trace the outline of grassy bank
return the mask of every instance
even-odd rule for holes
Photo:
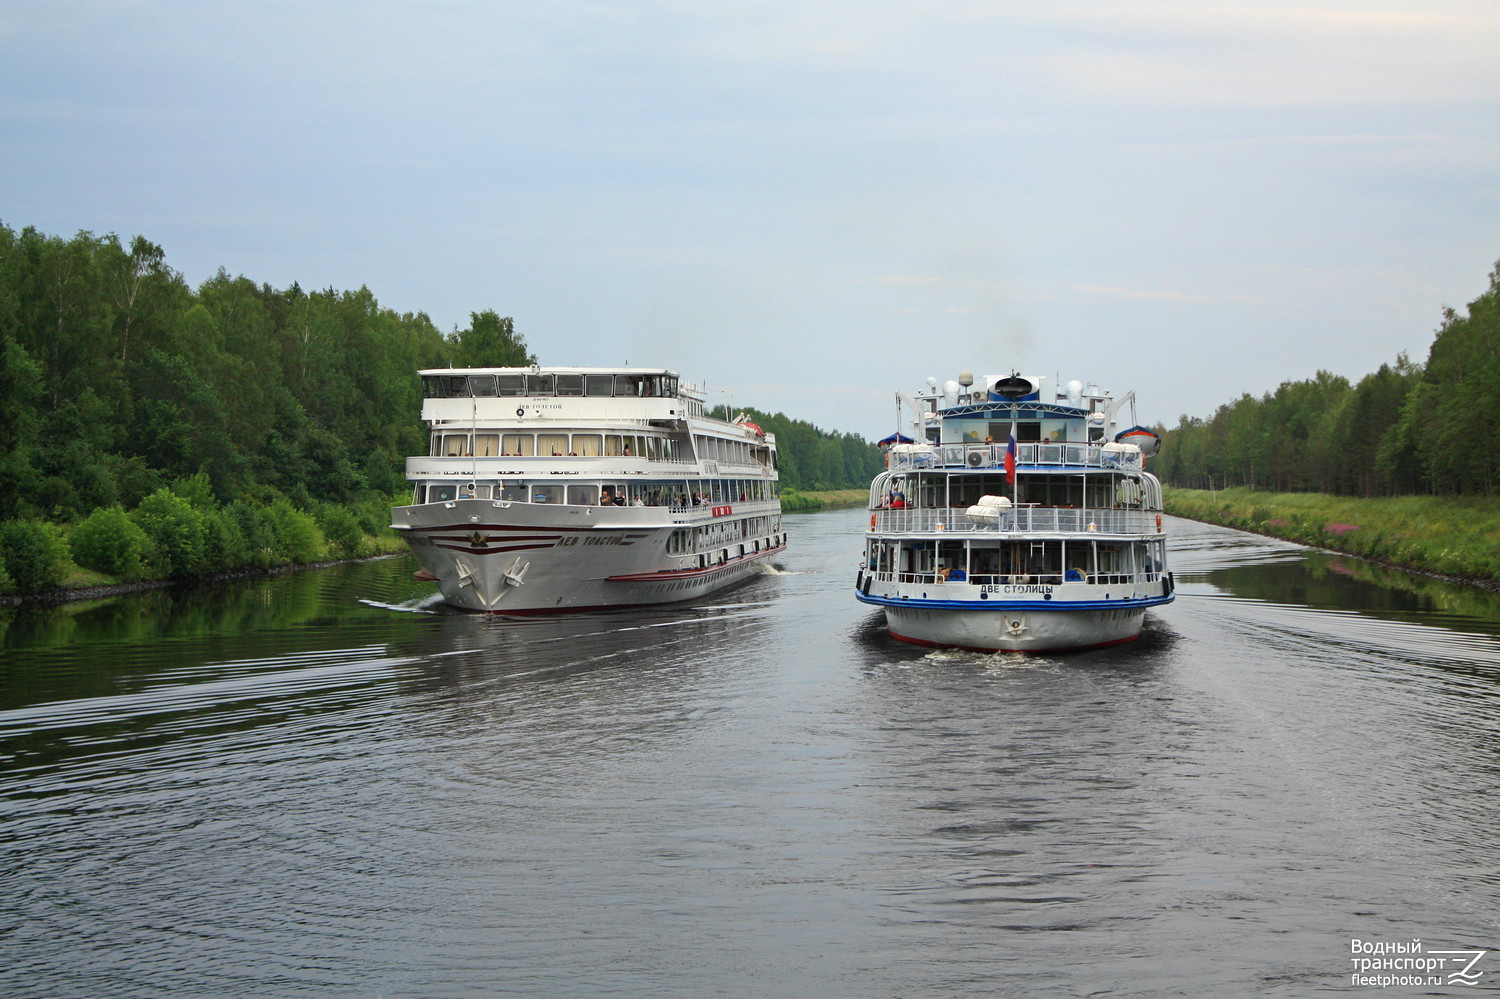
[[[1366,499],[1313,493],[1276,493],[1237,489],[1209,491],[1168,488],[1164,497],[1167,513],[1356,555],[1404,568],[1449,576],[1492,587],[1500,583],[1500,510],[1492,500],[1479,497],[1447,498],[1420,496]]]
[[[784,489],[781,497],[782,509],[786,512],[808,512],[836,508],[858,506],[864,504],[868,498],[868,489],[854,489],[811,491],[804,492],[790,489]]]
[[[295,507],[286,497],[274,494],[261,501],[238,500],[222,505],[209,491],[206,477],[199,475],[153,492],[129,512],[121,507],[100,507],[75,523],[22,518],[0,522],[0,603],[12,604],[31,599],[55,601],[123,589],[136,589],[203,579],[282,571],[288,568],[371,557],[401,550],[401,542],[388,527],[390,503],[406,498],[371,494],[348,506],[326,503]]]

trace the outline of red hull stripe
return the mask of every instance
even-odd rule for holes
[[[480,555],[504,554],[512,552],[552,548],[556,546],[556,538],[545,544],[516,544],[500,546],[489,546],[481,548],[457,544],[434,544],[434,547],[452,551],[457,551]]]
[[[511,535],[495,539],[497,543],[504,543],[534,541],[558,541],[562,535],[548,534],[539,534],[537,535]],[[446,535],[430,534],[426,536],[435,543],[448,542],[472,542],[473,531],[456,534]]]

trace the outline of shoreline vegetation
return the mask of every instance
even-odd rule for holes
[[[1346,497],[1322,493],[1284,493],[1252,490],[1240,487],[1211,491],[1170,487],[1165,490],[1165,511],[1171,515],[1232,528],[1359,557],[1386,566],[1439,577],[1493,591],[1500,591],[1500,514],[1491,498],[1480,496],[1404,496],[1377,498]]]
[[[782,509],[784,513],[813,512],[837,508],[845,508],[861,505],[867,501],[869,493],[868,488],[860,488],[804,491],[787,488],[782,491]]]
[[[389,510],[398,497],[376,495],[350,507],[326,502],[302,510],[280,495],[263,504],[240,499],[225,505],[215,499],[203,473],[149,494],[129,513],[119,506],[98,507],[82,520],[64,525],[40,519],[18,519],[0,523],[0,607],[31,603],[51,604],[192,583],[265,575],[392,554],[405,548],[389,526]]]
[[[1206,418],[1181,417],[1175,429],[1158,424],[1163,448],[1152,469],[1164,484],[1167,513],[1352,555],[1382,565],[1500,591],[1500,517],[1493,498],[1500,485],[1500,437],[1490,416],[1500,395],[1500,263],[1496,263],[1485,291],[1462,311],[1446,307],[1424,364],[1403,355],[1356,382],[1322,370],[1312,379],[1288,382],[1258,398],[1246,394]]]

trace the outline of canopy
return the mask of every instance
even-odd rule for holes
[[[907,444],[914,443],[913,439],[898,432],[887,437],[877,442],[879,447],[883,449],[888,448],[893,445],[902,443]]]

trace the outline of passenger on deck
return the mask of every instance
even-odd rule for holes
[[[602,487],[600,495],[600,506],[609,506],[613,505],[613,497],[610,487]]]
[[[904,494],[899,487],[893,486],[890,491],[887,504],[890,509],[904,509],[906,506],[906,500]]]

